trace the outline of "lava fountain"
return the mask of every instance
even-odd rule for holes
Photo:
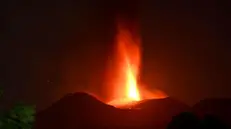
[[[134,32],[122,23],[119,23],[118,28],[116,40],[116,48],[115,59],[117,64],[115,68],[116,74],[116,79],[113,80],[114,84],[114,96],[113,100],[108,103],[111,105],[118,106],[134,102],[135,101],[139,101],[141,100],[141,96],[138,87],[138,81],[137,83],[139,73],[140,61],[141,54],[140,45],[140,39],[139,37],[134,35]]]
[[[111,101],[108,102],[109,105],[112,105],[116,107],[121,107],[135,103],[144,99],[155,99],[166,98],[167,96],[166,94],[159,90],[149,91],[144,88],[145,87],[140,87],[141,82],[138,82],[139,78],[139,72],[141,65],[141,40],[137,30],[138,30],[136,24],[126,24],[128,23],[122,20],[121,20],[118,22],[117,33],[115,43],[115,50],[114,57],[112,60],[112,65],[113,67],[109,70],[111,75],[113,76],[109,77],[111,78],[106,80],[110,83],[110,92],[109,92],[112,97]]]

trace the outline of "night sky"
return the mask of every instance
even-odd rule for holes
[[[63,0],[59,1],[51,0],[36,0],[32,1],[24,0],[9,0],[6,7],[4,21],[2,25],[3,36],[1,39],[0,54],[1,58],[0,69],[1,70],[0,83],[6,93],[2,100],[2,105],[6,107],[17,101],[22,101],[29,103],[36,104],[39,109],[43,109],[67,93],[86,90],[97,94],[102,100],[106,100],[108,93],[104,93],[105,71],[107,68],[107,62],[112,54],[113,44],[113,40],[115,33],[115,13],[119,12],[130,18],[135,17],[140,23],[142,39],[142,67],[141,80],[150,90],[156,88],[162,90],[168,94],[188,104],[193,104],[204,98],[219,97],[231,97],[230,77],[231,69],[231,45],[229,35],[231,19],[229,17],[229,8],[227,3],[220,3],[219,0],[215,1],[191,0],[193,1],[181,1],[145,0],[138,3],[128,4],[128,2],[100,0]]]

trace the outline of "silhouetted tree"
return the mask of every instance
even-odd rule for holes
[[[201,128],[204,129],[229,129],[228,125],[217,117],[210,115],[205,115],[205,116],[201,123]]]
[[[173,117],[171,122],[168,124],[167,129],[199,129],[200,124],[200,120],[197,117],[197,116],[190,112],[182,112],[184,113],[180,113],[179,115]]]
[[[34,120],[35,110],[35,106],[28,105],[22,104],[16,104],[10,111],[3,113],[3,114],[0,119],[0,129],[32,129],[33,124]],[[0,93],[2,93],[1,89],[0,88]]]

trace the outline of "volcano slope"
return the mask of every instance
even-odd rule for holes
[[[111,129],[115,128],[128,129],[128,128],[135,129],[149,129],[153,128],[164,129],[171,120],[172,116],[179,114],[181,112],[187,111],[190,109],[189,106],[170,98],[151,100],[145,100],[132,105],[132,108],[128,109],[124,109],[116,108],[112,106],[106,104],[98,100],[92,96],[86,93],[76,92],[78,93],[69,94],[65,96],[55,103],[50,107],[40,112],[36,116],[35,129],[60,129],[95,128],[106,128]]]
[[[202,100],[196,104],[192,107],[193,112],[199,116],[201,118],[206,117],[206,115],[210,115],[215,117],[226,124],[227,124],[227,126],[231,127],[231,99],[227,98],[212,98],[208,99]]]

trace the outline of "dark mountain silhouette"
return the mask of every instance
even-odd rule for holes
[[[140,109],[147,110],[152,110],[156,112],[161,112],[166,111],[170,112],[174,115],[175,114],[177,114],[183,111],[188,111],[190,107],[187,105],[179,101],[169,97],[161,99],[149,99],[143,100],[137,103],[136,103],[135,107]]]
[[[157,126],[160,127],[166,127],[166,123],[167,124],[171,121],[173,116],[180,114],[181,112],[190,111],[190,107],[187,105],[170,97],[166,97],[168,98],[160,99],[148,99],[140,101],[133,105],[133,108],[137,109],[141,109],[144,113],[145,114],[147,119],[155,121],[154,122],[154,123],[159,124],[161,124]]]
[[[225,98],[216,98],[212,99],[206,99],[201,101],[193,106],[193,110],[200,118],[204,118],[209,115],[210,116],[214,116],[214,118],[218,119],[223,122],[227,124],[231,127],[231,118],[230,120],[231,114],[231,99]]]
[[[205,115],[201,120],[195,113],[191,112],[183,112],[173,117],[171,123],[170,121],[166,129],[230,129],[230,127],[225,123],[217,117],[212,115]]]
[[[217,117],[212,115],[205,115],[201,122],[201,128],[199,129],[230,129],[229,125]]]
[[[168,125],[167,129],[202,129],[200,128],[201,124],[200,120],[194,113],[190,112],[183,112],[173,117],[171,122]]]
[[[38,129],[49,129],[53,128],[58,129],[66,129],[89,128],[127,128],[143,128],[155,128],[162,129],[166,127],[171,120],[172,116],[176,115],[183,111],[189,110],[189,107],[184,104],[177,101],[173,99],[169,98],[157,100],[145,100],[140,102],[133,105],[131,109],[120,109],[106,104],[98,100],[89,94],[79,92],[77,93],[69,94],[65,96],[55,103],[50,107],[45,110],[40,112],[36,115],[36,119],[35,128]]]
[[[40,128],[43,129],[47,128],[65,129],[63,128],[70,129],[75,128],[81,126],[86,126],[90,125],[95,126],[99,123],[103,126],[108,126],[105,124],[111,124],[113,125],[110,115],[114,115],[115,108],[111,106],[105,104],[93,97],[88,94],[79,92],[77,93],[69,94],[60,99],[60,100],[47,109],[37,114],[36,123],[36,128]]]

